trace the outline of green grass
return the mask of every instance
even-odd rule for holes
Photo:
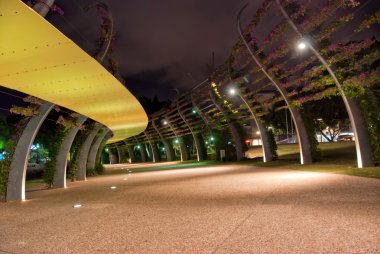
[[[321,149],[322,159],[321,161],[306,165],[301,165],[299,162],[298,144],[282,145],[278,145],[278,152],[279,156],[278,160],[266,163],[260,161],[256,161],[249,163],[258,166],[263,167],[282,168],[309,171],[343,174],[357,176],[376,178],[380,179],[380,167],[370,167],[361,169],[357,168],[356,161],[356,154],[354,142],[337,142],[333,143],[320,143],[319,148]]]
[[[45,189],[47,186],[43,179],[35,179],[33,180],[27,180],[25,186],[25,187],[27,190],[34,189]]]

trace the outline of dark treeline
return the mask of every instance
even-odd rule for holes
[[[155,97],[152,99],[148,97],[142,96],[138,98],[139,101],[145,110],[148,115],[150,115],[156,112],[169,105],[170,105],[171,101],[172,100],[160,101],[157,96],[153,96]]]

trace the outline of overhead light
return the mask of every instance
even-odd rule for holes
[[[306,43],[303,41],[302,41],[298,43],[298,49],[303,50],[306,48]]]
[[[236,94],[236,90],[232,88],[232,89],[229,90],[229,93],[232,95]]]
[[[165,119],[163,122],[164,125],[167,125],[168,123]]]
[[[115,186],[111,186],[110,189],[113,190],[114,190],[118,188]]]

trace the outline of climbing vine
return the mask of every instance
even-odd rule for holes
[[[67,175],[67,176],[71,181],[75,181],[76,176],[78,168],[77,162],[78,158],[80,149],[86,138],[89,133],[89,128],[82,128],[76,136],[70,150],[70,155],[71,153],[70,160],[70,170]]]
[[[57,158],[58,153],[65,138],[67,136],[68,130],[65,129],[61,127],[57,127],[56,134],[54,138],[53,144],[49,153],[49,160],[45,163],[45,167],[43,179],[46,184],[50,187],[52,187],[53,183],[56,166]]]

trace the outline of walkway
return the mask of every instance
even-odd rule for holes
[[[380,180],[340,175],[284,170],[261,169],[247,166],[230,165],[152,172],[115,174],[92,178],[88,181],[71,183],[68,189],[47,190],[27,193],[30,201],[22,203],[0,203],[0,253],[267,253],[380,253]],[[79,201],[83,208],[74,209],[73,205]],[[114,184],[115,190],[110,189]]]

